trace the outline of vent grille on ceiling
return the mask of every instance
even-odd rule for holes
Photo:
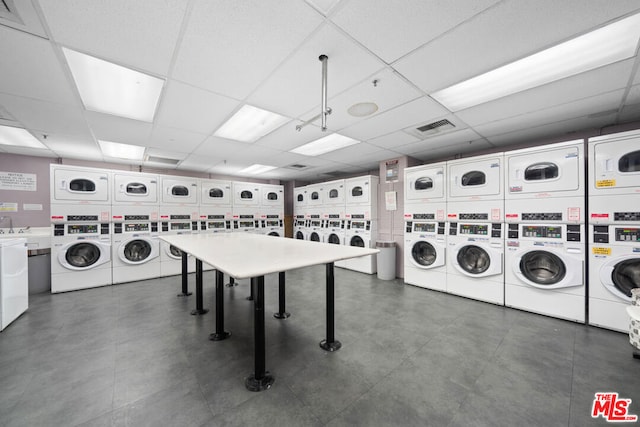
[[[292,164],[285,167],[286,168],[292,169],[299,170],[305,169],[309,167],[308,165],[296,164]]]
[[[175,166],[176,165],[181,161],[177,159],[159,157],[157,156],[148,156],[146,160],[148,162],[156,163]]]
[[[24,24],[22,20],[18,14],[13,0],[0,0],[0,19],[6,19],[20,24]]]
[[[409,134],[417,137],[421,139],[425,139],[429,137],[447,132],[455,128],[455,125],[447,119],[443,119],[438,121],[422,125],[415,127],[404,129],[405,132]]]

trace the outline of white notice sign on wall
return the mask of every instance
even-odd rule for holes
[[[393,211],[397,210],[397,203],[396,192],[394,191],[387,191],[389,192],[385,192],[385,202],[386,210],[389,211]]]
[[[36,174],[32,174],[15,172],[6,172],[0,171],[0,190],[34,191],[36,191],[37,178]]]

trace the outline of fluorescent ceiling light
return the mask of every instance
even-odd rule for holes
[[[637,14],[522,59],[431,94],[432,97],[450,110],[454,112],[568,77],[606,65],[632,57],[636,54],[640,32],[640,14]]]
[[[99,144],[104,155],[109,157],[132,160],[143,160],[144,157],[145,147],[119,143],[108,141],[98,140]]]
[[[265,165],[257,164],[253,165],[239,171],[238,173],[256,175],[261,174],[275,169],[278,167]]]
[[[152,123],[163,86],[165,80],[142,73],[93,57],[66,48],[62,49],[85,107],[89,110]]]
[[[352,145],[360,143],[360,141],[335,133],[290,150],[290,152],[309,156],[317,156]]]
[[[32,148],[49,149],[25,129],[7,126],[0,126],[0,145],[7,145]]]
[[[263,136],[271,132],[290,120],[289,118],[255,107],[249,105],[245,105],[237,112],[215,132],[214,136],[245,142],[254,142]]]

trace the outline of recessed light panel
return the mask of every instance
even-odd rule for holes
[[[278,167],[265,165],[257,164],[255,164],[251,166],[241,170],[237,173],[253,175],[256,175],[268,172],[277,168]]]
[[[132,160],[143,160],[144,157],[145,147],[108,141],[98,140],[99,144],[104,155],[108,157]]]
[[[84,105],[87,110],[148,122],[152,123],[165,80],[161,79],[87,55],[66,48],[62,48]]]
[[[35,148],[44,149],[49,149],[25,129],[7,126],[0,126],[0,145],[9,145],[14,146]]]
[[[316,156],[353,145],[360,143],[360,141],[335,133],[290,150],[290,152],[309,156]]]
[[[245,105],[237,112],[215,132],[215,136],[238,141],[252,143],[271,132],[290,120],[290,119],[281,115],[249,105]]]

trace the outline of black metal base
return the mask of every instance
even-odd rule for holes
[[[273,316],[278,319],[286,319],[290,317],[290,313],[286,312],[276,312],[278,313],[274,313]]]
[[[340,349],[342,345],[339,341],[327,342],[327,340],[322,340],[319,344],[319,345],[323,350],[327,351],[332,352],[336,351]]]
[[[209,336],[209,340],[215,341],[219,341],[224,340],[230,337],[231,336],[231,332],[230,332],[224,331],[226,332],[218,333],[211,333]]]
[[[263,391],[268,389],[274,384],[275,378],[267,371],[262,379],[256,379],[255,374],[251,374],[248,378],[245,379],[245,384],[246,388],[250,391],[255,392]]]
[[[186,292],[188,293],[183,293],[177,294],[177,297],[186,297],[192,295],[192,292]]]
[[[191,315],[203,315],[207,313],[208,313],[209,310],[208,309],[204,309],[198,310],[199,309],[195,309],[191,311]]]

